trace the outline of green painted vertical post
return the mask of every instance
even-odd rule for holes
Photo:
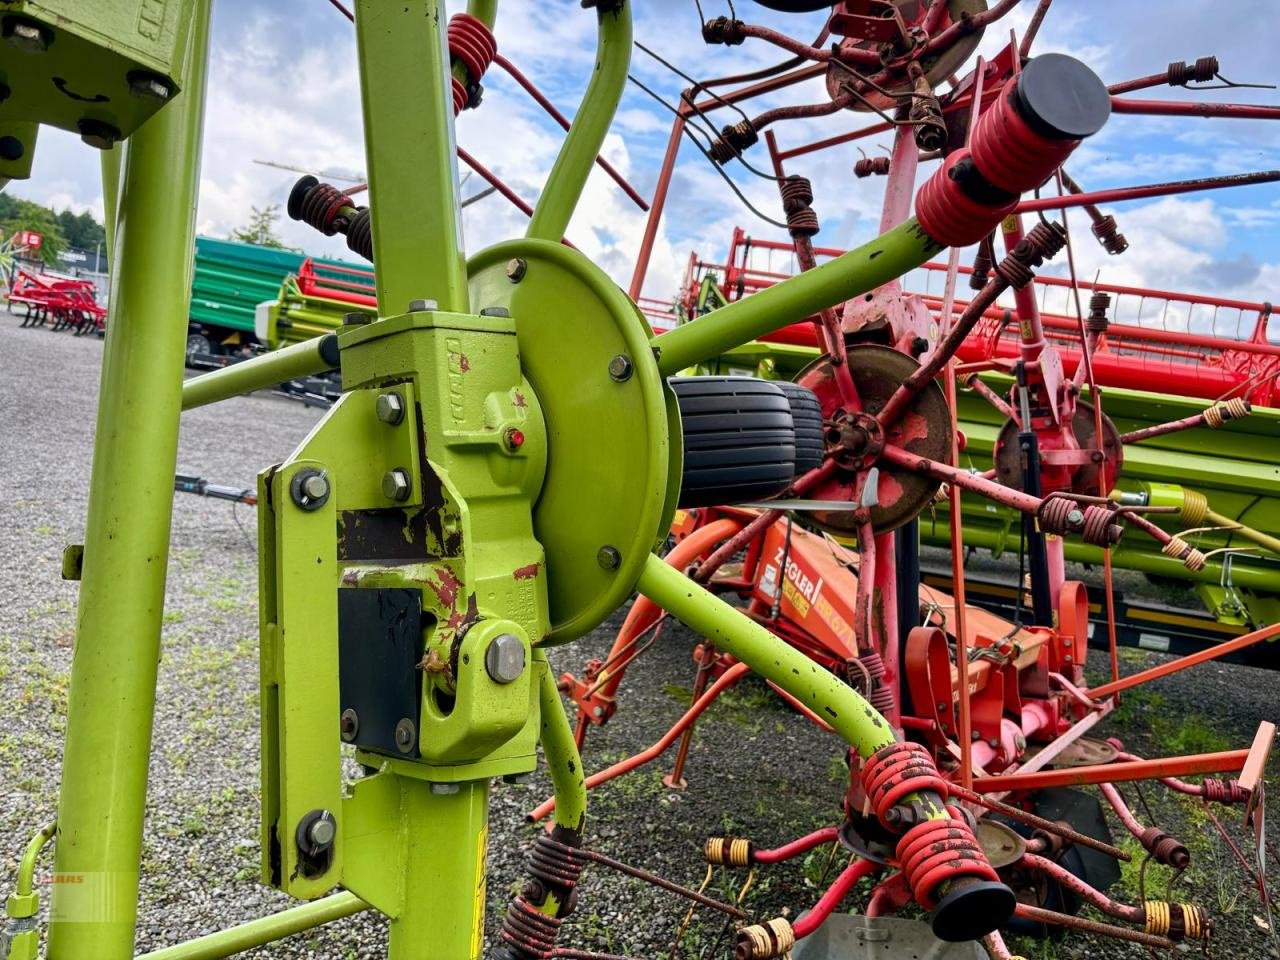
[[[134,134],[120,184],[116,259],[112,267],[112,317],[106,335],[75,648],[72,665],[55,859],[55,878],[83,878],[54,884],[48,946],[48,960],[128,960],[133,954],[141,844],[168,551],[190,285],[206,69],[210,0],[193,0],[192,48],[180,96]]]
[[[539,690],[540,718],[540,741],[552,781],[556,800],[555,820],[558,825],[581,834],[585,825],[587,798],[582,761],[560,696],[555,677],[546,658],[545,651],[539,649],[534,652],[535,665],[541,672]]]
[[[616,10],[599,10],[599,35],[595,68],[587,90],[536,206],[527,231],[527,237],[557,241],[563,237],[611,124],[626,83],[632,43],[631,0],[624,0]]]
[[[402,779],[401,818],[406,884],[402,910],[390,923],[389,960],[480,960],[483,943],[483,926],[485,907],[489,780],[480,780],[449,784],[433,784],[407,777]]]
[[[378,300],[385,316],[405,311],[412,300],[431,299],[444,311],[468,312],[468,293],[456,183],[455,144],[445,36],[446,11],[440,0],[358,0],[356,20]]]

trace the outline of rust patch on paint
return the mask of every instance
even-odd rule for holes
[[[540,568],[540,564],[536,562],[518,568],[512,572],[515,580],[522,580],[535,579]]]

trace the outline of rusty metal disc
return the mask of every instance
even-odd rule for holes
[[[1010,827],[1003,823],[986,818],[978,820],[975,832],[978,842],[991,865],[998,870],[1012,865],[1021,859],[1026,849],[1025,839],[1020,836]]]
[[[949,464],[951,460],[951,419],[942,388],[934,380],[918,393],[903,416],[885,432],[885,442],[903,448],[921,457]],[[872,344],[851,345],[847,352],[850,373],[859,395],[864,413],[878,413],[900,384],[920,366],[915,359],[891,348]],[[871,510],[871,520],[876,533],[892,532],[920,514],[928,505],[941,485],[936,479],[880,461],[878,490],[879,504]],[[814,500],[842,500],[851,502],[851,511],[821,511],[808,514],[818,526],[840,535],[857,534],[857,525],[853,519],[852,506],[860,492],[860,480],[866,473],[838,470],[831,480],[809,493]],[[796,381],[815,391],[822,405],[824,420],[831,419],[838,409],[838,396],[829,359],[823,356],[802,370]]]
[[[1098,495],[1100,470],[1105,469],[1106,490],[1111,491],[1123,465],[1123,446],[1118,429],[1105,413],[1102,418],[1105,458],[1103,464],[1089,463],[1082,464],[1072,477],[1071,492],[1092,496]],[[994,450],[994,462],[997,480],[1004,485],[1017,489],[1022,489],[1021,453],[1018,441],[1018,425],[1012,420],[1007,420],[998,434]],[[1079,447],[1084,450],[1096,449],[1095,413],[1092,404],[1078,399],[1072,425]]]
[[[962,67],[978,47],[984,31],[976,30],[961,37],[948,48],[935,55],[923,57],[920,62],[926,77],[935,88]],[[949,21],[943,24],[943,29],[965,16],[970,16],[987,11],[987,0],[950,0],[948,5]],[[883,110],[895,105],[893,100],[873,90],[868,90],[863,93],[867,102],[857,101],[849,108],[858,112],[868,112],[874,107]],[[921,0],[893,0],[908,25],[920,22],[928,4]],[[837,96],[841,86],[852,78],[849,72],[833,65],[827,70],[826,81],[829,94],[833,97]],[[908,85],[904,69],[902,75],[880,85],[894,91]],[[855,48],[875,50],[879,41],[864,40],[854,44]]]

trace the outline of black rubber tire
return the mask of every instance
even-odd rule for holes
[[[669,382],[678,400],[683,432],[684,465],[679,506],[685,508],[740,503],[770,498],[785,491],[795,476],[795,433],[790,401],[774,382],[746,377],[674,377]]]
[[[799,384],[787,381],[773,381],[786,396],[790,404],[795,432],[795,446],[796,450],[795,473],[798,477],[821,465],[825,455],[825,444],[822,413],[819,400],[811,390]]]

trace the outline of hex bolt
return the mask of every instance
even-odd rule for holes
[[[405,407],[403,399],[400,393],[392,391],[378,396],[375,403],[376,414],[379,420],[390,425],[398,425],[404,420],[405,412]]]
[[[409,499],[412,488],[411,480],[405,469],[397,468],[385,473],[382,482],[382,490],[385,497],[396,502],[403,502]]]
[[[609,376],[616,382],[624,382],[630,379],[634,370],[634,366],[630,357],[625,354],[619,354],[611,358],[608,367]]]
[[[5,33],[10,44],[15,47],[27,53],[40,53],[46,51],[50,45],[51,39],[47,32],[38,25],[14,19],[10,19],[5,25]]]
[[[1068,524],[1075,526],[1082,524],[1084,521],[1084,515],[1082,511],[1078,509],[1073,509],[1068,512],[1067,519]]]
[[[295,474],[290,484],[291,496],[296,505],[305,510],[310,511],[318,509],[324,505],[330,495],[330,485],[324,472],[312,469],[304,469]]]
[[[496,683],[505,684],[515,681],[524,672],[526,661],[524,646],[518,637],[509,633],[500,635],[490,641],[485,653],[485,667],[488,674]]]
[[[522,258],[513,258],[506,263],[506,274],[509,280],[513,283],[519,283],[526,275],[528,266],[527,261]]]
[[[102,150],[109,150],[123,138],[120,130],[110,124],[89,118],[85,118],[77,122],[82,141],[87,145]]]
[[[344,326],[355,326],[368,324],[372,319],[369,314],[358,311],[344,313],[342,321]]]
[[[439,308],[438,302],[432,299],[416,299],[409,302],[408,310],[412,313],[437,311]]]
[[[412,753],[416,736],[416,728],[414,722],[408,718],[403,718],[397,723],[394,735],[397,748],[403,753]]]
[[[140,98],[154,100],[160,102],[167,102],[173,95],[172,85],[168,79],[157,74],[144,71],[133,71],[127,77],[131,94]]]
[[[607,570],[614,570],[619,567],[621,560],[620,552],[614,546],[606,545],[598,549],[597,560],[600,566]]]
[[[499,306],[491,306],[480,309],[480,316],[488,317],[510,318],[510,312],[507,308]]]
[[[435,795],[453,795],[460,792],[460,786],[455,783],[432,782],[430,786],[431,793]]]
[[[349,743],[354,741],[359,731],[359,717],[356,711],[350,707],[341,712],[340,723],[341,739],[345,742]]]

